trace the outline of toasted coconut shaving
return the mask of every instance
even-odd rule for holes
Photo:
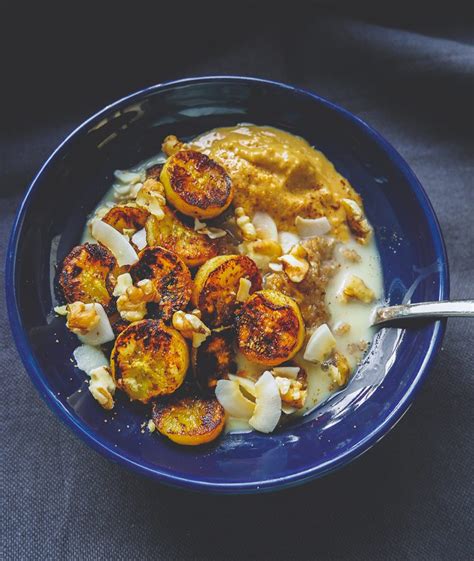
[[[229,380],[233,381],[239,384],[241,388],[251,396],[255,399],[256,393],[255,386],[255,382],[254,382],[248,378],[241,376],[230,374],[228,376]]]
[[[279,389],[274,377],[269,371],[265,371],[255,384],[256,400],[255,410],[252,416],[249,420],[249,423],[254,429],[264,433],[270,433],[276,428],[281,416],[281,399]]]
[[[131,287],[133,283],[132,279],[129,273],[125,273],[118,276],[116,285],[113,292],[113,296],[118,297],[125,293],[127,289]]]
[[[252,219],[252,223],[255,229],[257,236],[262,239],[268,239],[273,241],[278,242],[278,232],[276,223],[273,219],[268,213],[264,212],[257,211],[254,215]]]
[[[336,341],[332,333],[327,324],[323,324],[317,328],[311,336],[306,346],[304,354],[304,359],[313,362],[320,362],[329,356],[336,346]]]
[[[286,378],[296,379],[301,369],[297,365],[296,367],[288,366],[281,366],[279,367],[275,367],[271,370],[275,376],[288,377]]]
[[[144,227],[143,229],[139,230],[132,235],[131,240],[134,245],[140,250],[144,249],[147,245],[146,229]]]
[[[217,239],[223,237],[227,235],[227,233],[225,230],[218,228],[211,227],[207,227],[199,230],[198,229],[198,233],[205,235],[206,235],[211,239]]]
[[[140,182],[143,180],[143,176],[141,173],[124,170],[116,170],[114,173],[115,178],[122,184],[135,184]]]
[[[295,224],[298,234],[302,239],[306,239],[321,236],[327,234],[331,230],[331,226],[327,218],[325,217],[316,218],[312,219],[308,218],[304,218],[297,216],[295,220]]]
[[[241,391],[238,384],[234,381],[228,380],[218,380],[215,391],[216,397],[219,402],[225,410],[227,414],[233,417],[249,420],[254,413],[255,408],[255,404],[244,396]]]
[[[278,239],[282,249],[283,253],[289,253],[293,246],[297,245],[301,240],[299,236],[291,232],[283,231],[279,233],[279,237]]]
[[[138,256],[137,254],[127,239],[123,235],[110,225],[100,220],[97,220],[92,225],[92,236],[99,242],[108,248],[116,258],[119,266],[130,265],[138,261]]]
[[[250,280],[246,278],[241,278],[239,281],[239,287],[237,292],[236,299],[239,302],[245,302],[248,298],[250,294],[250,291],[252,284]]]
[[[94,369],[109,365],[109,362],[102,351],[98,348],[87,344],[85,344],[78,347],[74,350],[73,354],[77,367],[78,368],[88,374]]]
[[[67,316],[68,312],[68,307],[67,305],[64,305],[60,306],[55,306],[54,308],[54,312],[58,315],[63,316]]]

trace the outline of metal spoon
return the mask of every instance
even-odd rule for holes
[[[379,325],[391,322],[425,318],[437,319],[447,317],[474,317],[474,300],[460,300],[456,301],[445,301],[429,302],[409,304],[386,307],[380,307],[376,309],[373,316],[372,325]]]

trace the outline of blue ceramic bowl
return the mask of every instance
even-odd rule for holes
[[[87,391],[83,374],[69,361],[78,341],[66,330],[63,319],[55,317],[51,310],[57,302],[54,283],[55,267],[79,240],[87,216],[111,184],[113,170],[126,168],[158,152],[162,138],[172,133],[185,138],[213,128],[244,122],[271,125],[300,135],[324,152],[362,195],[368,217],[374,226],[382,263],[386,298],[392,304],[400,303],[410,290],[412,301],[447,299],[449,295],[447,263],[440,229],[426,193],[404,160],[378,133],[349,112],[309,92],[289,86],[263,80],[235,77],[207,77],[179,81],[155,86],[129,96],[105,108],[74,131],[49,158],[29,188],[16,217],[8,250],[6,282],[8,307],[14,338],[30,377],[52,410],[92,447],[114,461],[161,482],[190,489],[234,493],[272,490],[299,484],[339,468],[367,450],[390,430],[406,411],[427,374],[441,342],[445,327],[441,321],[404,329],[385,329],[378,332],[370,352],[348,386],[311,414],[274,434],[229,435],[208,446],[188,448],[176,446],[162,437],[141,432],[144,410],[119,396],[114,415],[99,408]]]

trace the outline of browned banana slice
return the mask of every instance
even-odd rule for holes
[[[189,352],[186,342],[179,332],[158,320],[144,320],[129,325],[117,338],[111,356],[111,370],[118,387],[124,390],[132,400],[137,400],[145,403],[154,397],[173,393],[183,383],[189,364]]]
[[[112,208],[109,211],[101,220],[112,226],[121,233],[124,233],[124,230],[133,230],[137,231],[145,227],[145,224],[149,215],[149,211],[134,205],[119,205]]]
[[[297,303],[291,298],[278,291],[270,290],[262,290],[249,297],[239,312],[237,320],[237,342],[239,350],[248,360],[270,366],[274,366],[290,359],[296,354],[303,344],[305,332],[303,320]]]
[[[179,399],[173,398],[160,402],[156,402],[153,407],[152,418],[158,431],[174,442],[183,445],[201,445],[212,441],[218,437],[225,425],[225,411],[218,401],[214,398],[205,399],[193,397],[184,397]]]
[[[165,189],[165,194],[168,202],[185,215],[201,218],[212,218],[218,216],[230,205],[233,197],[233,189],[231,180],[224,168],[202,153],[190,150],[182,150],[168,158],[161,172],[160,179]]]
[[[160,181],[160,175],[163,168],[163,164],[156,164],[146,169],[146,177],[147,179],[151,178]]]
[[[210,327],[224,326],[232,323],[237,305],[236,298],[241,278],[249,279],[251,283],[250,294],[260,289],[262,284],[261,276],[255,262],[247,256],[235,255],[224,255],[212,258],[199,268],[194,280],[193,304],[201,310],[203,322]]]
[[[235,372],[236,368],[234,360],[234,352],[232,342],[234,333],[232,329],[220,332],[215,332],[209,337],[198,347],[192,349],[191,362],[194,374],[199,387],[205,392],[214,390],[218,380],[230,373]]]
[[[114,274],[117,270],[117,263],[115,258],[109,250],[100,244],[85,244],[74,247],[64,260],[59,278],[59,282],[67,302],[72,303],[78,301],[85,303],[100,303],[107,310],[111,304],[112,294],[116,281]]]
[[[164,214],[164,218],[159,220],[151,214],[146,223],[147,241],[150,246],[158,245],[166,248],[174,252],[181,257],[186,265],[190,267],[200,266],[209,259],[217,255],[218,249],[218,245],[216,240],[211,240],[205,235],[197,233],[194,229],[182,222],[170,208],[163,208]]]
[[[147,248],[140,252],[138,262],[131,266],[129,272],[135,284],[142,279],[148,279],[152,281],[156,290],[156,302],[159,306],[160,318],[169,320],[173,312],[185,308],[190,299],[192,291],[192,281],[189,269],[178,255],[162,247],[156,246]]]

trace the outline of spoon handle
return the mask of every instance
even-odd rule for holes
[[[376,308],[372,325],[378,325],[394,321],[403,320],[425,318],[431,318],[436,319],[446,317],[474,317],[474,300],[460,300],[456,301],[445,301],[429,302],[409,304]]]

